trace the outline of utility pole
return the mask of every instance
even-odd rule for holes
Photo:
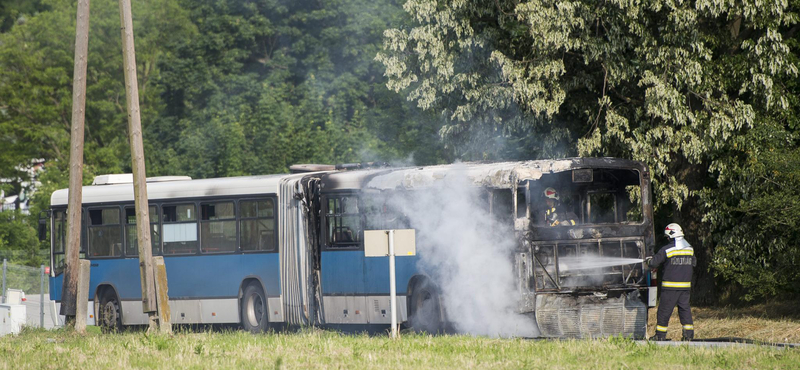
[[[129,137],[131,148],[136,218],[136,225],[138,241],[143,311],[148,314],[150,331],[157,330],[158,317],[157,312],[157,298],[155,290],[155,280],[152,255],[152,250],[146,180],[146,174],[143,147],[139,101],[131,6],[130,0],[119,0],[121,25],[124,71],[129,129]]]
[[[86,90],[89,20],[90,4],[89,0],[78,0],[73,86],[73,96],[72,119],[70,146],[70,156],[67,242],[65,277],[63,283],[61,312],[66,318],[65,326],[74,325],[77,305],[77,291],[80,268],[79,260],[81,233],[81,216],[83,165],[84,129]]]

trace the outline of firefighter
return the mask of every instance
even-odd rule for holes
[[[545,221],[548,226],[569,226],[576,225],[576,220],[577,218],[574,213],[565,211],[560,203],[560,198],[558,193],[553,187],[549,187],[544,190],[544,195],[547,208],[545,211]]]
[[[665,229],[665,233],[670,239],[670,243],[661,248],[653,257],[648,257],[647,262],[650,268],[654,271],[659,265],[664,264],[662,276],[662,291],[657,313],[657,323],[655,335],[649,339],[659,341],[666,340],[667,329],[670,317],[677,303],[679,316],[683,331],[682,340],[692,341],[694,333],[690,304],[690,292],[693,268],[696,264],[696,260],[692,246],[685,240],[681,227],[675,223],[670,223]]]

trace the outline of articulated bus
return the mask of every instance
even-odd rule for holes
[[[640,162],[609,158],[572,158],[568,159],[395,168],[360,166],[298,165],[288,174],[192,180],[181,176],[149,178],[147,185],[153,255],[165,257],[172,322],[178,324],[239,324],[246,330],[259,333],[272,327],[313,325],[338,327],[390,325],[388,257],[365,258],[363,230],[400,228],[385,200],[397,195],[424,191],[446,176],[457,173],[470,179],[486,202],[486,212],[501,217],[517,244],[506,258],[516,280],[516,311],[536,323],[542,336],[553,337],[645,336],[650,277],[642,262],[575,270],[563,269],[560,259],[588,256],[640,259],[652,253],[654,243],[652,206],[648,169]],[[128,175],[106,175],[83,187],[81,257],[91,261],[89,322],[110,329],[148,323],[142,309],[132,178]],[[396,259],[397,320],[412,329],[441,332],[447,324],[447,306],[441,302],[442,290],[419,265],[425,254]],[[51,201],[51,298],[59,303],[61,297],[66,245],[66,213],[68,189],[54,191]],[[547,226],[542,192],[550,186],[559,190],[562,205],[577,218],[574,225]],[[421,308],[429,302],[437,303],[435,311]]]

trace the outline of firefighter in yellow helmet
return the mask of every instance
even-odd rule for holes
[[[694,337],[693,322],[690,305],[690,292],[693,268],[696,264],[696,260],[692,246],[685,241],[682,229],[677,223],[671,223],[665,229],[665,233],[670,239],[670,243],[661,248],[652,258],[648,257],[646,261],[650,268],[654,269],[663,263],[664,265],[662,276],[662,291],[657,312],[657,323],[655,335],[649,339],[654,340],[666,340],[667,329],[670,317],[675,306],[678,305],[678,312],[683,331],[683,340],[691,341]]]
[[[549,187],[544,190],[544,199],[547,205],[545,212],[545,223],[549,226],[571,226],[576,225],[576,220],[577,218],[574,213],[565,211],[561,204],[559,194],[554,188]]]

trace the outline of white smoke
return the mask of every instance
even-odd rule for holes
[[[481,202],[481,193],[486,191],[475,185],[457,168],[428,188],[400,193],[389,201],[391,206],[407,215],[410,226],[417,231],[417,249],[420,256],[420,270],[430,275],[441,290],[441,299],[448,320],[458,332],[479,335],[507,337],[514,336],[537,336],[538,332],[532,317],[516,314],[515,309],[520,296],[516,286],[512,260],[516,242],[512,225],[503,224],[489,214],[487,205]]]

